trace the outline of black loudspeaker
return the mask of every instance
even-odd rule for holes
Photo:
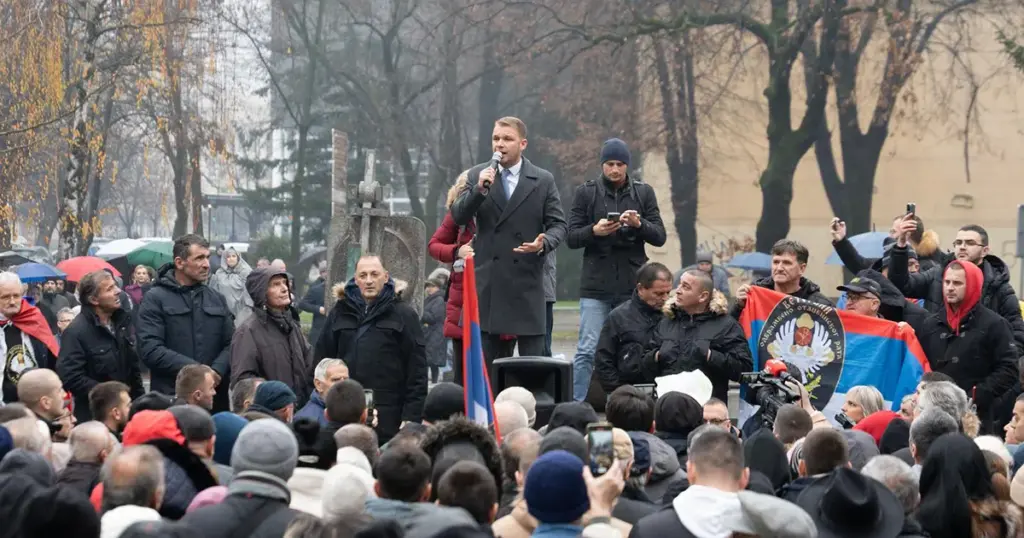
[[[496,359],[493,363],[493,370],[495,377],[493,384],[496,388],[496,394],[508,387],[517,386],[525,388],[533,394],[536,400],[536,418],[534,429],[539,429],[547,424],[555,406],[559,403],[573,401],[572,361],[545,357],[527,356],[529,357],[511,357]]]

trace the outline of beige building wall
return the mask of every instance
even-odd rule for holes
[[[995,30],[985,22],[971,28],[973,52],[961,53],[965,67],[936,45],[906,89],[879,165],[872,214],[875,230],[887,231],[894,216],[904,211],[907,202],[917,202],[918,213],[929,227],[939,233],[943,247],[949,249],[958,226],[969,223],[979,223],[989,231],[993,253],[1003,258],[1011,268],[1011,282],[1018,288],[1021,263],[1014,257],[1017,205],[1024,203],[1024,181],[1021,177],[1024,150],[1024,97],[1016,90],[1022,78],[1007,63],[994,38]],[[757,180],[767,160],[765,132],[767,113],[762,93],[765,77],[764,58],[751,53],[730,83],[727,91],[700,125],[701,161],[698,230],[698,243],[717,251],[729,238],[753,238],[762,203]],[[832,251],[828,224],[832,216],[812,150],[804,158],[796,174],[790,237],[806,244],[811,252],[807,275],[830,294],[842,279],[842,267],[823,264]],[[670,238],[663,248],[648,248],[651,258],[676,269],[679,264],[679,242],[674,230],[667,168],[663,152],[648,152],[643,163],[643,179],[654,186]],[[874,105],[878,66],[862,63],[866,76],[861,76],[862,125],[866,125]],[[970,182],[965,172],[964,131],[972,81],[979,86],[967,147],[970,165]],[[803,96],[794,94],[794,123],[802,119]],[[648,120],[658,100],[651,92],[644,99]],[[799,69],[794,69],[793,88],[803,88]],[[838,133],[833,147],[842,167]],[[830,126],[836,126],[834,103],[830,105]]]

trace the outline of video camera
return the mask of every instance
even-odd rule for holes
[[[786,365],[782,362],[777,360],[770,360],[766,362],[764,371],[745,373],[741,374],[739,381],[742,385],[746,385],[748,390],[745,399],[748,403],[760,406],[763,425],[767,428],[773,428],[778,411],[785,404],[798,402],[801,394],[785,383],[790,380],[799,384],[799,380],[788,373]]]

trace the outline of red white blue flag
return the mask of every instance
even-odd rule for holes
[[[756,368],[762,368],[768,359],[781,360],[800,370],[813,405],[831,418],[842,407],[846,392],[855,385],[870,385],[876,387],[893,410],[899,410],[902,397],[914,392],[922,374],[930,370],[928,361],[913,331],[909,326],[817,304],[760,287],[752,287],[740,320],[754,358]]]
[[[463,275],[463,365],[463,385],[465,389],[465,414],[471,420],[485,427],[493,425],[495,438],[501,443],[501,435],[497,424],[494,419],[494,402],[482,347],[477,291],[475,279],[475,260],[471,256],[466,258]]]

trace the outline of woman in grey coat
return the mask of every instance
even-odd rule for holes
[[[209,287],[222,294],[226,301],[228,309],[234,317],[234,327],[238,327],[252,314],[253,302],[246,290],[245,282],[252,269],[233,248],[229,248],[223,254],[221,260],[221,270],[215,272],[210,278],[208,283]]]

